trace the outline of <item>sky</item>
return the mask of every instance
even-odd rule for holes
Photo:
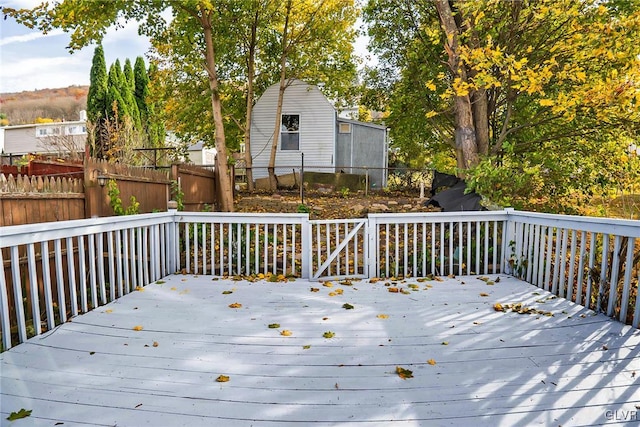
[[[0,93],[17,92],[49,88],[59,88],[75,85],[88,85],[93,54],[96,46],[92,44],[70,55],[66,48],[70,40],[70,35],[59,30],[55,30],[46,35],[19,24],[9,17],[5,20],[0,17]],[[119,58],[123,64],[128,57],[133,63],[138,56],[144,56],[151,46],[148,39],[137,34],[137,24],[131,23],[121,29],[109,31],[102,42],[107,66]],[[2,6],[14,8],[31,8],[41,3],[41,0],[4,0]]]
[[[46,35],[19,24],[9,17],[5,20],[0,17],[0,93],[8,93],[51,88],[61,88],[73,85],[89,85],[90,72],[95,45],[88,46],[70,55],[66,48],[70,40],[70,35],[59,30],[55,30]],[[150,44],[148,38],[138,35],[136,23],[130,23],[121,29],[108,31],[102,43],[104,50],[107,67],[118,59],[122,64],[127,57],[133,62],[139,56],[144,56],[150,50]],[[2,6],[14,8],[32,8],[41,3],[41,0],[3,0]],[[363,52],[366,48],[367,39],[361,36],[356,43],[356,52]]]

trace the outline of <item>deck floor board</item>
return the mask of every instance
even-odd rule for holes
[[[637,424],[640,414],[640,332],[511,277],[490,275],[501,280],[492,285],[470,276],[420,282],[413,280],[391,284],[409,293],[391,293],[387,282],[354,281],[350,287],[334,281],[331,287],[303,280],[281,283],[218,280],[208,276],[173,275],[73,320],[0,355],[2,425],[127,426],[327,426],[536,425],[563,426]],[[521,303],[553,315],[496,312],[494,303]],[[29,418],[7,422],[10,411],[33,410]],[[412,370],[414,378],[402,379],[395,372],[397,366]],[[229,375],[229,382],[215,382],[219,375]],[[332,339],[322,337],[327,330],[336,333]],[[292,336],[279,335],[286,328]],[[238,301],[240,308],[228,307]]]

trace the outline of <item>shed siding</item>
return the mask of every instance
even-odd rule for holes
[[[283,103],[282,114],[300,114],[299,151],[280,151],[280,137],[276,159],[276,174],[291,173],[294,168],[298,170],[301,164],[301,154],[304,153],[305,171],[332,172],[335,164],[334,154],[335,128],[336,113],[334,108],[317,88],[295,79],[290,86],[286,88]],[[251,150],[253,161],[253,178],[262,178],[268,176],[268,166],[272,139],[274,129],[278,95],[278,85],[270,86],[256,103],[253,112],[251,135]]]

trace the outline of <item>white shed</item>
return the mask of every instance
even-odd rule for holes
[[[337,117],[335,108],[316,86],[294,79],[285,91],[281,118],[280,122],[282,126],[279,138],[276,157],[276,175],[291,173],[294,168],[298,170],[301,164],[302,153],[304,153],[305,171],[332,172],[335,165],[336,123]],[[275,84],[269,87],[258,100],[253,109],[251,129],[251,153],[253,161],[253,177],[256,179],[268,176],[268,166],[275,123],[275,114],[277,105],[279,85]]]

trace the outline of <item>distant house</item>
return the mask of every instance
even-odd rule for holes
[[[40,154],[55,154],[84,153],[87,139],[86,117],[81,113],[81,120],[72,121],[6,126],[0,128],[2,145],[0,148],[3,154],[18,157],[29,153]]]
[[[299,170],[303,153],[305,171],[368,174],[370,187],[379,188],[386,186],[388,157],[387,136],[386,127],[375,124],[340,118],[336,109],[317,87],[294,79],[284,92],[282,114],[279,120],[280,131],[276,157],[276,175],[291,173],[294,169]],[[268,176],[268,166],[274,130],[279,84],[268,88],[255,104],[252,115],[251,136],[251,151],[253,166],[253,178],[258,179]]]
[[[215,163],[216,154],[217,152],[215,148],[206,148],[203,142],[200,142],[193,144],[188,147],[188,158],[189,162],[195,165],[202,165],[213,166]]]

